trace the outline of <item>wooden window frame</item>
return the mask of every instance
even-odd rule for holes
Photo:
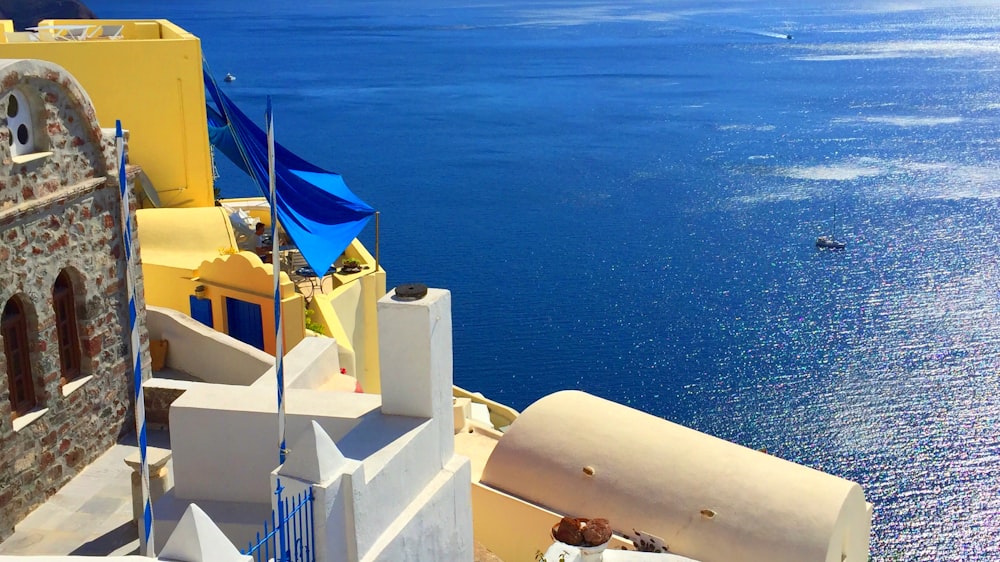
[[[34,379],[31,369],[30,350],[28,346],[27,319],[24,308],[16,298],[11,298],[5,305],[0,320],[0,332],[3,336],[9,394],[13,418],[26,414],[37,406],[34,384]]]
[[[80,376],[81,372],[81,354],[76,313],[76,302],[72,278],[64,271],[59,274],[52,288],[53,308],[55,315],[55,326],[59,353],[61,374],[60,385],[64,385]]]

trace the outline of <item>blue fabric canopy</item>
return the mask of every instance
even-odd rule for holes
[[[268,167],[267,135],[222,92],[215,81],[206,70],[204,74],[205,87],[219,110],[207,106],[210,142],[255,180],[264,196],[276,209],[280,224],[298,248],[313,271],[320,275],[326,272],[350,243],[361,231],[374,213],[374,209],[353,194],[340,175],[321,169],[300,158],[275,142],[275,189],[277,202],[270,201]]]

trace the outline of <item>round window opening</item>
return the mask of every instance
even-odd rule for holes
[[[30,100],[23,92],[16,89],[8,93],[6,110],[7,118],[7,126],[11,143],[11,156],[29,155],[39,151],[36,142],[36,135],[32,115]]]

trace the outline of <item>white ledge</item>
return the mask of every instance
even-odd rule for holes
[[[25,414],[13,420],[13,431],[17,432],[28,426],[28,425],[45,415],[49,410],[49,408],[43,408]]]
[[[22,164],[36,160],[46,158],[54,154],[50,151],[45,152],[37,152],[28,154],[20,155],[12,155],[11,160],[16,164]]]
[[[90,375],[83,377],[79,377],[62,385],[62,394],[64,397],[68,396],[87,383],[95,376]]]

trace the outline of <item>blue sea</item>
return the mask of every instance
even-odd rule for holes
[[[562,0],[487,2],[377,0],[364,2],[223,0],[88,0],[101,18],[168,18],[198,36],[213,74],[238,76],[224,88],[248,114],[263,116],[266,95],[273,96],[277,140],[315,164],[340,173],[357,194],[381,211],[380,256],[391,285],[421,281],[453,292],[456,384],[521,409],[556,389],[577,388],[859,482],[875,507],[872,549],[875,560],[1000,561],[1000,2],[719,0],[635,1]],[[255,188],[219,155],[220,186],[226,196],[255,194]],[[848,243],[843,252],[817,251],[814,239],[829,232]],[[362,238],[374,250],[374,226]]]

